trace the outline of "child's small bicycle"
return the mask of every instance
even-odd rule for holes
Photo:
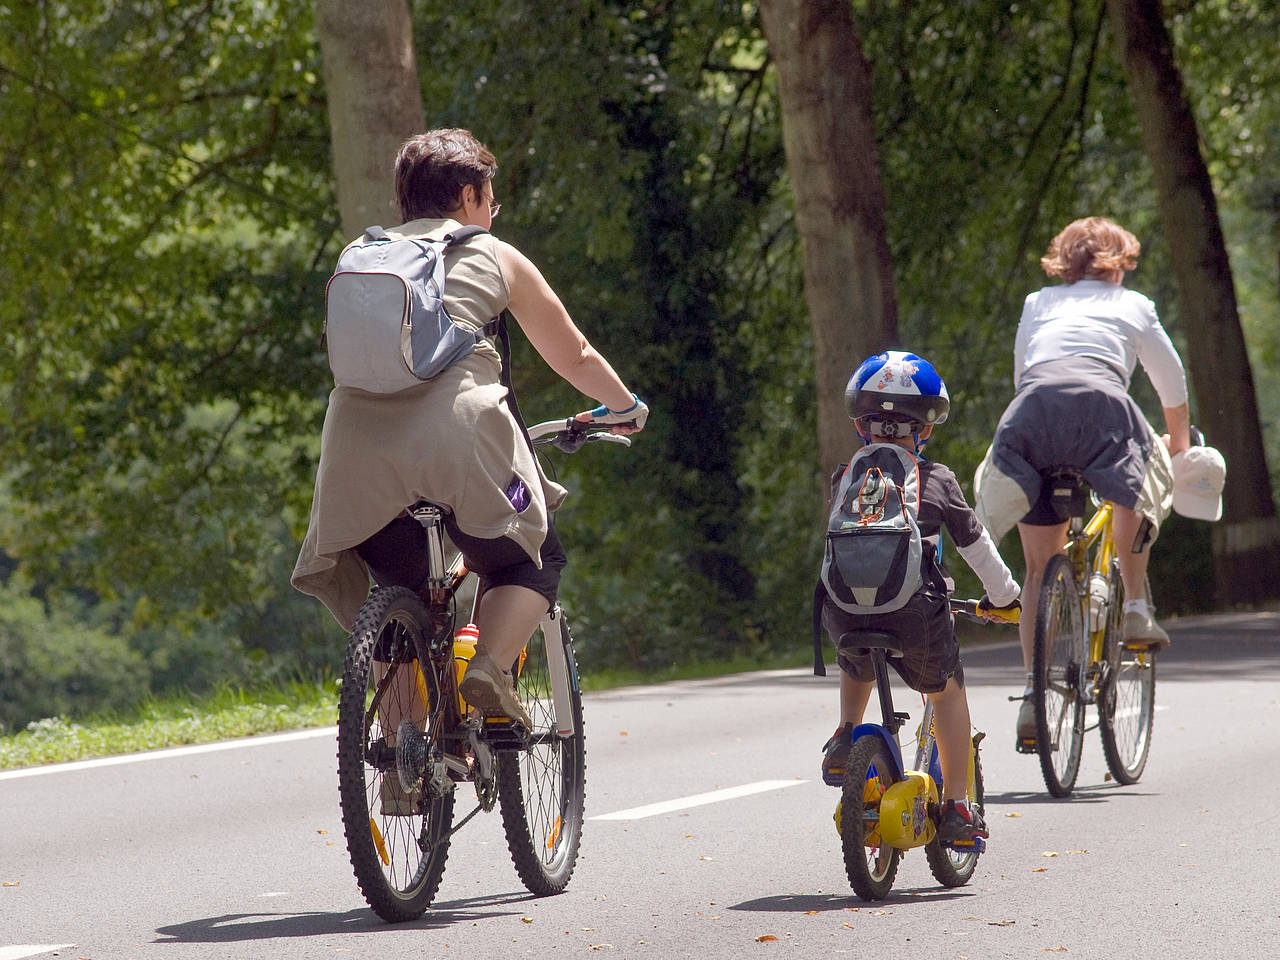
[[[945,887],[959,887],[969,880],[986,845],[981,838],[944,845],[936,835],[943,781],[934,732],[934,707],[927,698],[917,734],[913,767],[906,768],[897,735],[910,714],[894,711],[886,659],[902,653],[900,638],[883,632],[859,630],[842,635],[838,647],[871,656],[882,715],[882,723],[862,723],[852,730],[852,742],[845,768],[845,781],[835,814],[848,878],[857,896],[867,901],[884,899],[892,887],[902,855],[908,849],[923,845],[932,875]],[[966,799],[971,811],[983,812],[984,792],[978,746],[985,735],[978,731],[972,739]],[[982,608],[977,600],[950,600],[952,613],[976,620],[990,618],[1016,624],[1019,611]]]

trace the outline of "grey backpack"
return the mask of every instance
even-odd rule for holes
[[[876,614],[899,610],[923,585],[922,557],[924,549],[917,520],[920,504],[919,461],[910,452],[894,444],[880,443],[866,446],[855,455],[839,479],[828,524],[820,582],[833,602],[847,613]]]
[[[478,331],[453,322],[443,303],[445,278],[444,253],[446,247],[487,231],[477,226],[465,226],[440,239],[389,237],[381,226],[371,226],[341,253],[334,273],[326,286],[324,337],[335,384],[383,394],[397,392],[431,379],[473,351],[479,340],[497,331],[496,319]]]

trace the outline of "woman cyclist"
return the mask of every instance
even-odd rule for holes
[[[294,587],[321,600],[347,631],[368,594],[370,574],[380,584],[420,588],[426,578],[425,533],[405,509],[422,499],[447,507],[446,532],[481,579],[477,651],[459,688],[477,710],[529,722],[507,670],[555,598],[564,555],[550,518],[567,491],[546,479],[508,405],[498,352],[489,340],[481,340],[474,351],[433,379],[392,394],[377,394],[347,387],[333,389],[325,418],[310,523],[292,578]],[[632,433],[643,428],[648,411],[585,338],[537,267],[514,247],[486,232],[446,248],[445,306],[452,320],[479,329],[508,309],[539,354],[567,382],[602,405],[578,418],[613,425],[614,432]],[[395,190],[404,224],[387,231],[389,237],[443,237],[462,226],[476,225],[488,230],[499,210],[491,185],[498,165],[492,153],[464,129],[438,129],[409,138],[400,148],[395,164]]]
[[[1025,557],[1024,596],[1029,599],[1018,627],[1029,689],[1037,597],[1048,560],[1064,548],[1067,521],[1055,508],[1043,473],[1054,468],[1075,468],[1098,495],[1114,503],[1113,532],[1125,593],[1123,636],[1127,642],[1166,646],[1169,638],[1157,622],[1145,586],[1151,544],[1170,509],[1172,494],[1171,456],[1189,447],[1187,390],[1182,362],[1161,324],[1151,299],[1122,286],[1126,273],[1136,268],[1141,246],[1133,235],[1108,219],[1091,217],[1070,222],[1052,241],[1040,263],[1047,275],[1063,281],[1027,296],[1015,339],[1014,365],[1015,396],[1000,419],[991,446],[975,477],[975,510],[997,543],[1016,521]],[[1159,395],[1167,433],[1159,438],[1128,393],[1131,374],[1140,361]],[[1035,738],[1034,706],[1027,696],[1018,714],[1018,738]]]

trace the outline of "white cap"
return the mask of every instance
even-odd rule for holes
[[[1193,446],[1175,455],[1172,459],[1174,482],[1173,509],[1181,515],[1192,519],[1218,521],[1223,513],[1221,496],[1225,483],[1226,468],[1224,458],[1217,449],[1206,446]]]

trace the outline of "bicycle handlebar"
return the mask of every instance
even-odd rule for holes
[[[1021,607],[1001,608],[983,607],[980,600],[966,600],[950,599],[949,603],[952,613],[968,619],[983,622],[993,622],[1012,624],[1018,624],[1020,617]]]
[[[630,446],[632,441],[629,436],[609,432],[614,424],[600,424],[571,418],[548,421],[536,424],[528,428],[530,439],[537,445],[552,445],[565,453],[575,453],[586,443],[597,441],[605,441]]]

